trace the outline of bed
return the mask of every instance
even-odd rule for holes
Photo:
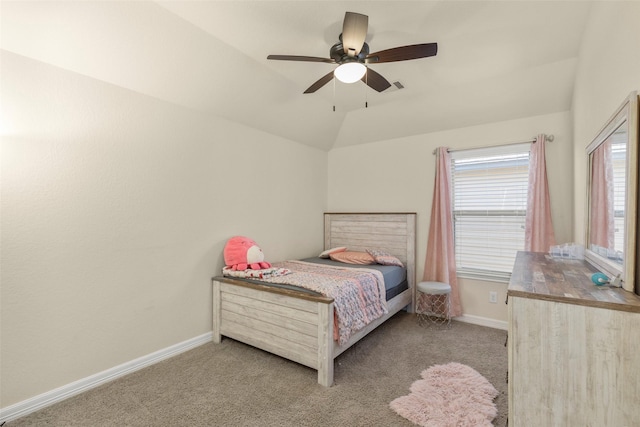
[[[334,359],[396,313],[406,307],[412,312],[415,299],[415,271],[416,213],[324,213],[324,249],[345,246],[351,251],[364,251],[369,248],[382,248],[402,261],[406,268],[406,289],[386,301],[388,312],[352,335],[342,344],[334,340],[334,302],[332,298],[298,289],[274,286],[257,282],[220,276],[213,278],[213,341],[218,344],[225,336],[261,349],[317,370],[319,384],[329,387],[333,384]]]

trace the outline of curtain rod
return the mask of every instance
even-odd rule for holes
[[[484,148],[500,147],[520,144],[527,143],[535,143],[537,138],[532,138],[532,139],[524,141],[507,143],[503,144],[499,144],[488,146],[477,147],[473,147],[455,150],[447,149],[448,153],[454,152],[471,150],[475,149]],[[550,134],[545,136],[545,142],[554,142],[554,135]],[[436,154],[436,150],[435,148],[431,154]]]

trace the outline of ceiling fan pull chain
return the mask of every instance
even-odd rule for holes
[[[336,80],[334,77],[333,82],[333,112],[335,112],[336,111],[335,104],[336,85]]]
[[[367,91],[368,85],[368,69],[367,72],[365,75],[365,84],[364,88],[365,94],[365,108],[368,108],[368,89]]]

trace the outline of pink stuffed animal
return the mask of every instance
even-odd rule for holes
[[[253,240],[242,236],[236,236],[229,239],[226,244],[224,250],[224,258],[226,266],[234,270],[245,270],[250,269],[257,270],[270,268],[271,264],[264,261],[264,255],[262,251]]]

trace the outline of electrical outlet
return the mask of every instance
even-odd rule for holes
[[[489,293],[489,302],[492,303],[497,303],[497,292],[493,291],[492,291],[490,292]]]

